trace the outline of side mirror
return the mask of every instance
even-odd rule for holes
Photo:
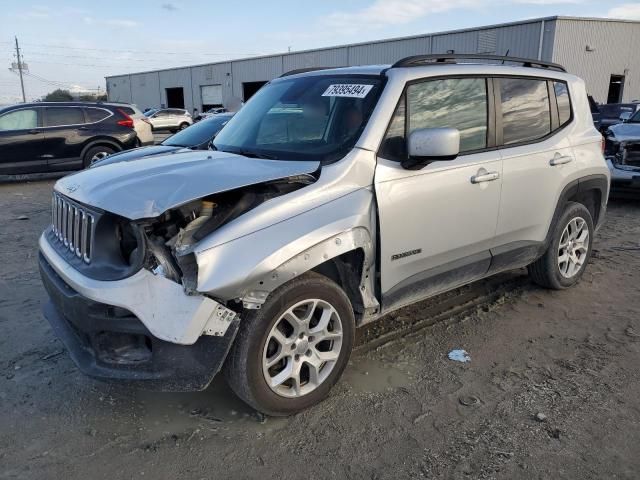
[[[460,145],[460,131],[454,128],[426,128],[414,130],[409,136],[408,141],[408,158],[402,162],[403,168],[413,170],[422,168],[432,162],[437,161],[445,161],[454,160],[459,155]]]
[[[620,120],[623,122],[627,122],[632,116],[633,115],[632,112],[624,112],[620,114],[619,119]]]

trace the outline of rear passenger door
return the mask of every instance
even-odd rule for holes
[[[496,79],[498,101],[498,123],[502,127],[497,129],[503,162],[503,177],[502,194],[497,232],[497,239],[502,245],[497,253],[509,256],[509,252],[518,252],[519,257],[526,253],[535,255],[536,249],[545,238],[559,198],[564,186],[575,176],[577,167],[569,137],[572,116],[570,98],[566,83],[538,78],[525,78],[506,77]]]
[[[409,84],[397,108],[378,155],[375,179],[375,188],[380,226],[380,260],[383,308],[397,307],[481,277],[490,269],[490,249],[493,245],[499,208],[502,166],[499,152],[495,149],[493,91],[491,82],[485,78],[465,77],[461,78],[430,79]],[[417,128],[457,127],[461,135],[460,155],[453,161],[435,161],[419,170],[405,170],[400,162],[406,155],[406,138]]]
[[[85,142],[92,135],[87,127],[82,106],[52,106],[44,108],[44,125],[46,152],[49,170],[56,171],[77,169],[82,167],[82,152]]]

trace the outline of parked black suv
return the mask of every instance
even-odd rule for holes
[[[98,103],[57,102],[55,103],[38,103],[14,105],[0,109],[0,174],[18,174],[73,170],[80,169],[114,152],[136,147],[136,137],[133,119],[118,106]]]

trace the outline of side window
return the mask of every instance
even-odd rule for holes
[[[464,78],[462,79],[449,79],[429,81],[409,86],[407,90],[408,116],[408,130],[409,134],[416,129],[450,127],[458,129],[460,133],[460,153],[486,148],[488,116],[486,79]]]
[[[34,129],[38,127],[37,116],[37,111],[34,109],[23,109],[21,110],[13,111],[0,116],[0,131],[10,131],[19,130]]]
[[[49,127],[56,126],[62,126],[84,124],[85,122],[83,112],[81,108],[71,107],[46,107],[46,117],[45,126]]]
[[[556,99],[559,115],[559,120],[560,126],[564,126],[571,118],[571,104],[567,84],[563,82],[559,82],[555,81],[553,83]]]
[[[537,140],[551,133],[551,123],[550,104],[546,80],[518,78],[499,78],[502,107],[503,145],[508,145]]]
[[[383,156],[397,160],[406,156],[406,146],[405,129],[408,135],[417,129],[450,127],[460,130],[460,152],[463,153],[482,149],[487,147],[488,108],[486,80],[481,78],[459,78],[453,79],[431,80],[407,86],[406,98],[399,103],[384,140],[381,151]]]
[[[99,122],[103,120],[109,116],[109,112],[103,109],[91,108],[86,108],[85,111],[89,123],[95,123]]]

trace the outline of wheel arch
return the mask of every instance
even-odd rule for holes
[[[544,252],[550,243],[553,233],[555,227],[568,202],[575,202],[583,204],[589,211],[592,215],[594,226],[601,224],[605,212],[609,189],[609,182],[606,175],[590,175],[574,180],[565,186],[560,195],[546,236],[540,254]]]
[[[104,138],[94,138],[87,143],[83,148],[81,154],[81,158],[83,159],[88,151],[92,148],[99,146],[107,146],[113,148],[117,151],[123,151],[123,145],[116,141],[112,139]]]
[[[379,303],[374,293],[375,263],[374,245],[368,230],[363,227],[356,227],[332,236],[297,254],[276,268],[253,281],[255,289],[246,292],[241,298],[244,309],[259,309],[269,294],[285,283],[309,271],[318,273],[336,282],[345,292],[353,306],[357,323],[361,323],[365,316],[379,312]]]

